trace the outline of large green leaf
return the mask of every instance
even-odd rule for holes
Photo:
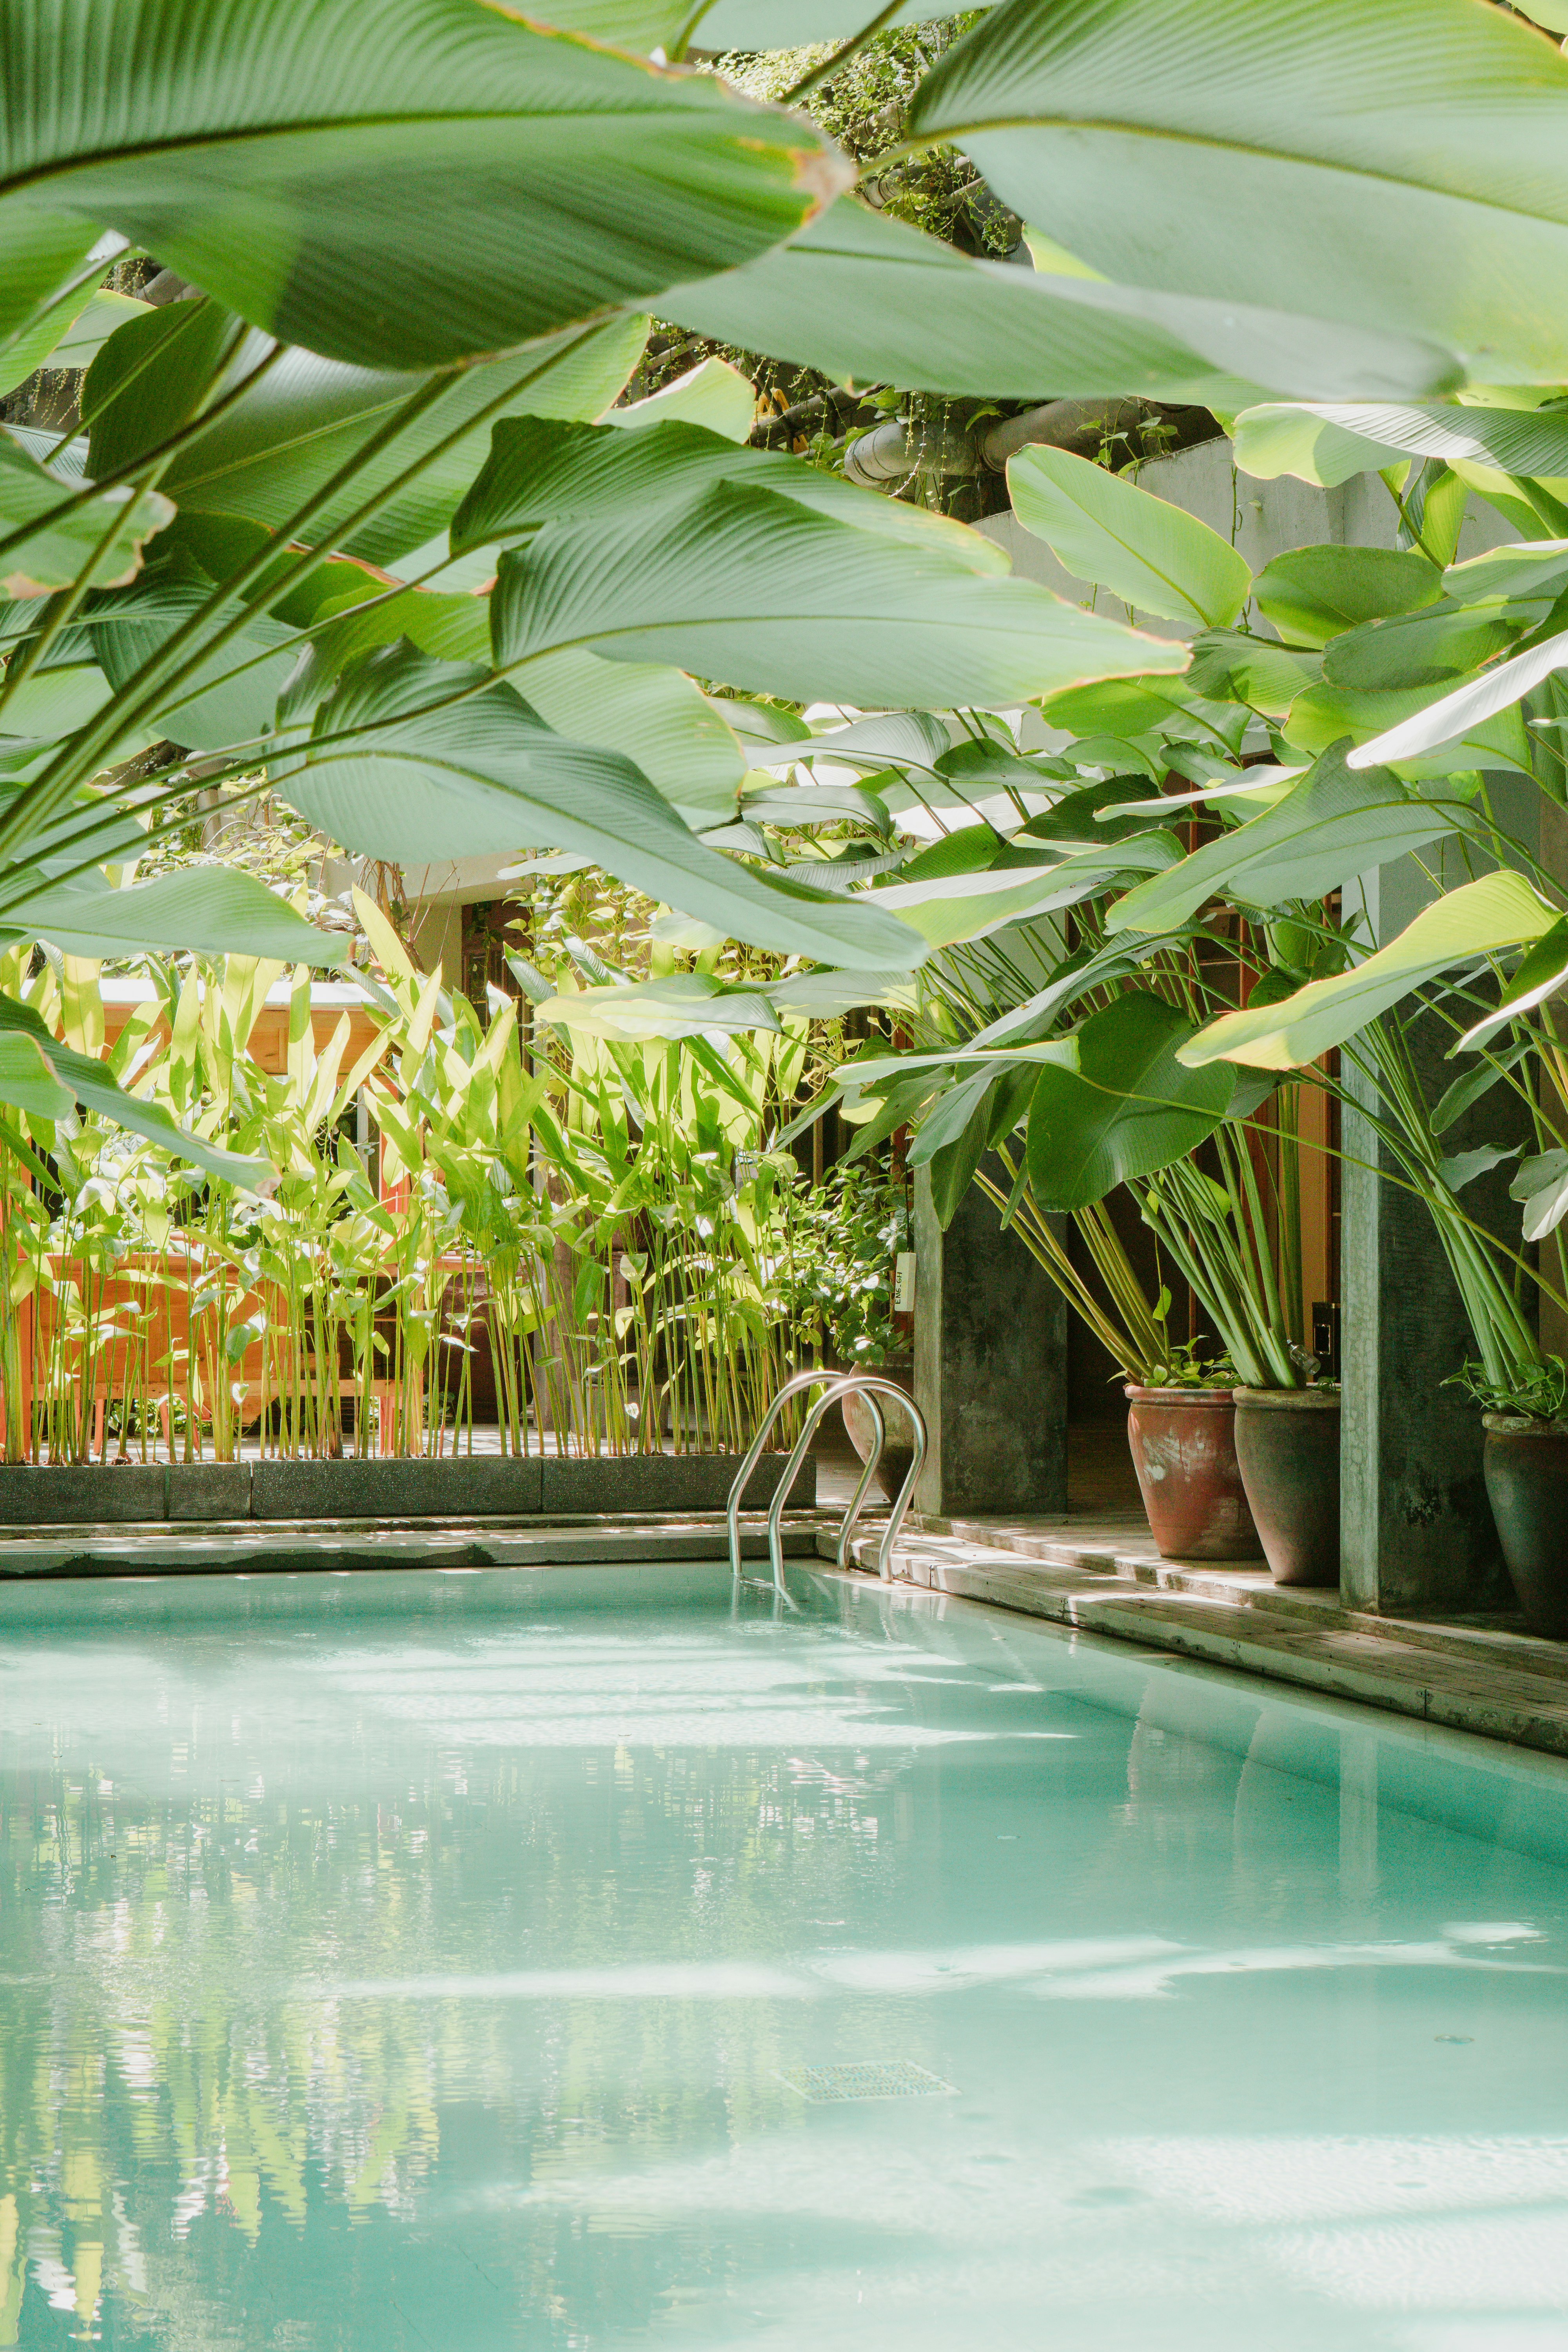
[[[534,11],[540,21],[549,23],[559,29],[643,54],[658,49],[669,54],[694,11],[698,0],[549,0]]]
[[[31,1090],[39,1078],[37,1065],[25,1048],[29,1043],[70,1098],[152,1141],[175,1158],[189,1160],[220,1181],[254,1189],[268,1189],[276,1180],[268,1162],[231,1153],[180,1128],[161,1108],[121,1088],[102,1064],[55,1041],[35,1010],[0,993],[0,1045],[5,1049],[4,1066],[0,1067],[0,1100],[14,1102],[32,1114],[57,1118],[71,1106],[68,1100],[58,1110],[26,1099],[21,1088]],[[7,1078],[18,1087],[13,1093]]]
[[[0,908],[0,925],[12,943],[17,939],[45,939],[68,954],[94,957],[121,956],[141,950],[192,950],[211,955],[239,954],[332,968],[344,961],[348,942],[318,930],[254,877],[221,865],[178,869],[114,890],[94,878],[45,888]]]
[[[89,277],[48,309],[32,328],[0,345],[0,392],[9,392],[46,363],[58,370],[86,369],[104,340],[127,320],[141,313],[145,306],[131,297],[96,289]]]
[[[1171,869],[1140,884],[1107,911],[1107,931],[1163,932],[1184,921],[1212,898],[1223,896],[1252,908],[1272,909],[1289,900],[1318,899],[1354,876],[1453,832],[1459,811],[1454,803],[1437,804],[1422,797],[1384,769],[1353,774],[1347,767],[1342,745],[1325,752],[1275,806],[1194,852]]]
[[[1244,558],[1199,519],[1079,456],[1058,448],[1029,447],[1009,459],[1006,471],[1014,510],[1025,529],[1047,543],[1071,575],[1108,589],[1130,607],[1202,626],[1226,626],[1237,620],[1247,600],[1252,576]]]
[[[1431,403],[1415,405],[1354,404],[1263,404],[1237,417],[1236,463],[1252,476],[1270,478],[1283,473],[1331,486],[1357,473],[1384,467],[1392,457],[1432,457],[1487,465],[1516,477],[1568,477],[1568,414],[1555,410]]]
[[[659,422],[677,421],[700,425],[734,443],[745,442],[756,420],[757,394],[752,381],[726,361],[711,356],[651,395],[624,404],[602,409],[602,422],[621,430],[640,429]]]
[[[737,446],[721,435],[678,418],[634,433],[525,415],[496,425],[489,457],[453,520],[449,541],[455,557],[476,544],[516,545],[548,526],[647,518],[655,508],[682,506],[718,485],[731,483],[768,490],[808,510],[942,553],[951,564],[979,573],[1005,574],[1008,558],[994,542],[937,513],[864,489],[787,453]]]
[[[0,199],[0,343],[8,348],[32,333],[46,319],[63,316],[73,294],[98,286],[117,256],[124,252],[126,240],[112,233],[101,237],[90,225],[37,201],[36,194],[33,201],[14,197]],[[0,42],[7,37],[0,26]]]
[[[1496,1029],[1558,994],[1568,981],[1568,920],[1565,917],[1535,943],[1502,990],[1496,1009],[1471,1026],[1458,1040],[1453,1052],[1472,1050],[1485,1043]],[[1466,1087],[1467,1079],[1457,1080],[1455,1088]],[[1472,1073],[1469,1083],[1473,1084],[1482,1074]],[[1434,1115],[1434,1132],[1437,1131],[1437,1119]]]
[[[110,337],[89,368],[80,394],[80,418],[88,432],[87,471],[95,477],[129,468],[199,413],[209,391],[247,331],[232,313],[209,298],[145,309]]]
[[[709,52],[783,50],[848,39],[879,12],[876,0],[546,0],[544,20],[561,28],[647,54],[659,48],[669,54],[683,37]],[[927,0],[909,0],[890,22],[927,22]]]
[[[0,1031],[0,1101],[38,1118],[59,1118],[73,1113],[76,1098],[55,1072],[39,1040],[26,1034]]]
[[[894,884],[873,893],[874,902],[896,912],[934,949],[984,938],[1012,924],[1054,913],[1099,896],[1139,872],[1159,871],[1176,863],[1180,855],[1174,835],[1153,830],[1131,842],[1115,843],[1034,866],[1010,865]]]
[[[1037,1200],[1050,1211],[1071,1211],[1089,1206],[1123,1181],[1153,1172],[1198,1148],[1223,1117],[1235,1089],[1229,1072],[1184,1068],[1177,1051],[1194,1038],[1192,1024],[1166,1001],[1144,990],[1131,990],[1085,1022],[1075,1036],[1077,1068],[1048,1063],[1042,1071],[1029,1108],[1027,1168]]]
[[[1340,634],[1325,648],[1323,676],[1329,687],[1382,691],[1441,685],[1457,681],[1517,645],[1527,627],[1546,618],[1551,602],[1545,598],[1512,605],[1436,606],[1361,624]]]
[[[1443,593],[1443,576],[1418,552],[1332,543],[1297,548],[1274,558],[1257,576],[1252,592],[1259,610],[1289,644],[1320,647],[1344,631],[1378,617],[1402,614],[1436,602]]]
[[[569,647],[529,664],[527,700],[546,725],[574,741],[618,751],[629,758],[689,823],[703,827],[731,819],[746,761],[720,703],[710,702],[683,672],[667,666],[605,661],[592,653]],[[309,717],[353,662],[404,636],[420,650],[444,660],[485,663],[489,656],[489,618],[487,602],[474,595],[413,591],[350,610],[315,635],[289,681],[283,714],[288,724]]]
[[[245,616],[238,638],[208,656],[184,685],[171,687],[150,712],[148,721],[185,749],[215,751],[256,740],[271,730],[274,703],[298,656],[297,635],[287,624],[271,614],[244,615],[244,607],[233,600],[221,604],[204,627],[205,636]],[[110,685],[130,697],[145,665],[177,628],[205,609],[215,592],[212,581],[182,548],[149,565],[143,582],[101,604],[92,616],[92,644]]]
[[[1505,544],[1448,567],[1444,575],[1446,595],[1455,604],[1485,604],[1496,599],[1544,597],[1549,604],[1568,588],[1568,539]]]
[[[129,581],[140,567],[142,545],[171,520],[175,509],[159,492],[113,488],[66,509],[80,494],[83,483],[43,466],[15,434],[0,430],[0,539],[6,542],[0,555],[0,588],[8,597],[23,599],[68,585],[84,574],[99,584]]]
[[[1479,730],[1494,727],[1501,717],[1515,710],[1521,698],[1555,671],[1568,667],[1568,633],[1557,635],[1437,698],[1426,695],[1417,711],[1361,743],[1351,756],[1351,765],[1366,766],[1384,761],[1408,763],[1456,745],[1476,740]],[[1527,752],[1511,762],[1530,771]]]
[[[437,457],[430,455],[468,420],[501,399],[503,412],[581,419],[600,415],[616,397],[644,348],[645,321],[621,319],[585,337],[566,334],[500,361],[471,366],[329,502],[309,532],[315,544],[342,544],[348,552],[377,564],[391,564],[444,531],[483,461],[491,425],[488,415]],[[374,436],[420,386],[420,376],[347,367],[302,350],[289,350],[260,382],[174,459],[163,480],[183,511],[236,515],[279,529]],[[419,477],[353,531],[342,530],[348,517],[420,460]],[[268,341],[257,335],[239,349],[234,372],[249,373],[268,352]],[[142,399],[158,396],[160,371],[153,369],[142,387]]]
[[[1358,474],[1384,469],[1395,454],[1390,446],[1331,423],[1318,408],[1299,403],[1258,404],[1241,411],[1236,419],[1233,446],[1237,469],[1258,479],[1289,476],[1321,487],[1337,487]]]
[[[797,236],[741,269],[661,295],[658,314],[710,339],[819,368],[841,381],[884,381],[956,396],[1042,399],[1048,396],[1141,394],[1234,411],[1257,400],[1257,386],[1328,398],[1406,399],[1447,389],[1458,373],[1449,355],[1422,341],[1264,308],[1075,276],[1037,274],[1015,265],[972,260],[893,219],[843,198]]]
[[[0,717],[5,737],[27,739],[38,743],[51,742],[88,722],[111,698],[113,687],[96,663],[73,662],[44,667],[13,685]]]
[[[746,763],[734,736],[721,713],[682,671],[664,666],[604,661],[595,655],[566,650],[529,664],[526,698],[542,719],[560,734],[624,753],[689,824],[700,828],[732,819]]]
[[[1517,872],[1503,868],[1461,887],[1425,908],[1395,940],[1345,971],[1308,984],[1283,1000],[1219,1017],[1180,1050],[1181,1061],[1192,1067],[1226,1059],[1264,1069],[1301,1066],[1333,1048],[1411,992],[1455,965],[1544,937],[1562,918]]]
[[[1468,0],[1277,0],[1262,14],[1255,0],[1008,0],[937,63],[910,110],[913,134],[957,141],[1003,200],[1107,275],[1154,287],[1271,305],[1431,339],[1459,355],[1483,381],[1556,382],[1568,377],[1568,64],[1529,26]]]
[[[690,37],[704,49],[747,51],[788,49],[847,40],[879,14],[878,0],[710,0],[693,6],[689,2],[679,12],[684,22],[692,20]],[[929,0],[908,0],[889,22],[916,24],[930,21]],[[603,6],[605,0],[552,0],[555,6]]]
[[[735,864],[697,839],[630,761],[618,754],[564,740],[547,730],[517,694],[477,669],[439,663],[402,646],[371,655],[317,712],[310,743],[269,765],[280,792],[314,823],[348,847],[405,866],[542,846],[582,854],[647,896],[761,946],[858,968],[910,968],[924,953],[917,935],[868,904],[833,900]]]
[[[1316,653],[1286,646],[1241,630],[1208,632],[1194,640],[1187,684],[1195,695],[1209,698],[1231,698],[1271,718],[1282,718],[1321,677],[1321,658]]]
[[[926,546],[848,526],[765,488],[723,480],[689,504],[544,530],[528,547],[503,557],[491,604],[496,663],[514,669],[569,646],[619,660],[663,661],[747,690],[866,705],[1005,705],[1093,677],[1183,667],[1185,648],[1159,642],[1065,603],[1026,581],[981,576],[938,541]]]
[[[587,988],[542,1001],[535,1008],[536,1017],[565,1029],[631,1042],[679,1039],[720,1033],[778,1032],[781,1024],[771,1002],[757,989],[728,985],[709,975],[693,973],[671,975],[632,985]]]
[[[1235,721],[1237,743],[1246,716],[1220,702],[1205,702],[1193,691],[1189,679],[1151,677],[1113,679],[1058,693],[1042,703],[1042,715],[1050,725],[1079,738],[1105,735],[1125,739],[1193,732],[1194,728],[1203,740],[1212,740],[1212,730]]]
[[[797,228],[848,173],[807,119],[754,108],[713,76],[672,73],[466,0],[233,0],[216,26],[210,0],[30,0],[6,16],[1,56],[10,100],[0,146],[0,261],[12,239],[31,257],[40,227],[115,228],[255,324],[333,358],[368,366],[429,366],[506,348],[751,257]]]

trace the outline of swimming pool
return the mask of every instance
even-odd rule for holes
[[[798,1617],[750,1592],[732,1616],[727,1570],[691,1567],[68,1583],[0,1591],[0,2344],[163,2352],[562,2352],[627,2347],[787,2352],[1560,2352],[1568,2302],[1568,1770],[1540,1759],[921,1593],[791,1570]]]

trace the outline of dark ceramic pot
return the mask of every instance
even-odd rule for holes
[[[889,1503],[896,1499],[913,1461],[913,1450],[908,1421],[891,1399],[878,1400],[884,1415],[887,1439],[873,1485]],[[870,1458],[876,1429],[866,1396],[851,1392],[840,1401],[846,1431],[862,1464]],[[876,1368],[878,1376],[888,1379],[913,1397],[913,1369],[911,1358],[893,1359]]]
[[[1340,1575],[1340,1395],[1337,1390],[1267,1390],[1237,1388],[1236,1448],[1248,1504],[1275,1584],[1337,1588]]]
[[[1161,1557],[1175,1559],[1258,1559],[1261,1549],[1243,1487],[1235,1443],[1235,1407],[1229,1389],[1149,1389],[1129,1384],[1124,1391],[1129,1400],[1129,1441],[1149,1524]]]
[[[1511,1414],[1485,1414],[1484,1474],[1505,1561],[1529,1630],[1551,1639],[1568,1640],[1568,1424],[1531,1422]]]

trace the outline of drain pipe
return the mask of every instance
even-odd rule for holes
[[[989,426],[984,431],[948,425],[932,434],[920,431],[905,420],[890,420],[852,438],[845,446],[845,476],[863,487],[881,488],[916,474],[961,477],[1004,470],[1009,457],[1029,445],[1051,446],[1087,455],[1098,450],[1111,436],[1134,432],[1146,415],[1146,404],[1134,399],[1057,399]]]
[[[912,476],[968,477],[979,472],[982,462],[979,436],[970,428],[946,425],[931,434],[913,427],[906,420],[891,419],[853,437],[846,445],[843,462],[847,478],[860,486],[879,489],[908,480]]]

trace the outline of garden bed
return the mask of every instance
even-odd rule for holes
[[[640,1456],[473,1456],[437,1460],[268,1459],[236,1463],[0,1465],[0,1528],[34,1530],[50,1526],[142,1523],[512,1517],[659,1511],[722,1510],[740,1462],[730,1454]],[[760,1460],[747,1492],[747,1508],[761,1509],[773,1497],[786,1457],[773,1453]],[[816,1502],[816,1464],[808,1458],[798,1475],[788,1508],[809,1509]]]

